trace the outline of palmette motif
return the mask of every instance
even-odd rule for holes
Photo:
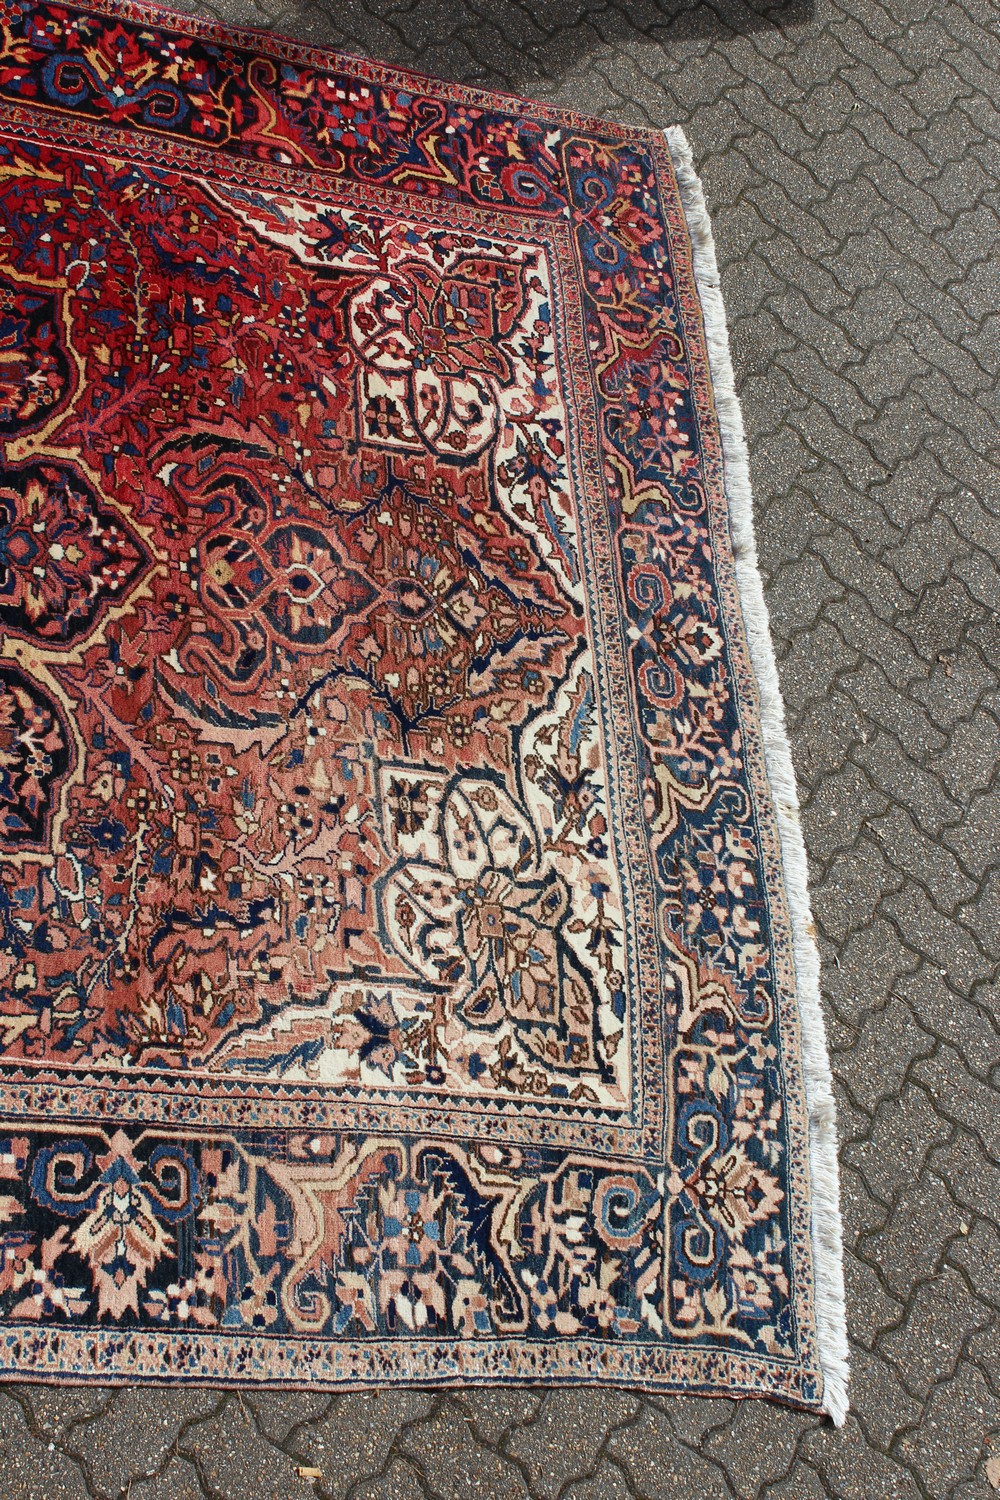
[[[794,989],[780,870],[728,545],[720,459],[684,229],[666,149],[652,136],[126,5],[6,5],[0,59],[0,858],[1,1288],[8,1373],[300,1380],[603,1378],[819,1402]]]

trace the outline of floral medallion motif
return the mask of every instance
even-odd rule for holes
[[[54,702],[35,681],[11,663],[0,662],[0,847],[10,852],[33,845],[45,847],[57,788],[70,767],[72,755],[68,731]]]
[[[40,425],[52,416],[68,394],[70,383],[70,364],[60,336],[59,299],[51,292],[32,286],[24,286],[11,277],[0,275],[0,435],[9,437]]]
[[[70,466],[55,462],[41,462],[6,468],[0,480],[0,623],[45,648],[56,648],[86,636],[109,605],[124,597],[149,564],[145,549],[125,521],[100,504],[88,482]]]

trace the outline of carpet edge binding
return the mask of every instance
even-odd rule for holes
[[[692,245],[694,270],[701,306],[724,459],[725,484],[741,608],[759,694],[764,753],[779,832],[784,879],[790,915],[801,1029],[801,1047],[808,1120],[812,1243],[814,1266],[818,1352],[823,1375],[823,1408],[838,1428],[847,1418],[849,1369],[835,1104],[820,993],[820,964],[809,903],[807,861],[784,711],[754,535],[749,457],[730,353],[728,331],[710,219],[689,143],[682,128],[672,127],[665,131]]]

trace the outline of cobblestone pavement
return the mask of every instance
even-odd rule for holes
[[[1000,8],[974,0],[792,0],[758,12],[735,0],[674,8],[674,0],[350,0],[292,10],[228,0],[211,11],[467,81],[490,83],[614,118],[687,127],[713,216],[752,455],[760,549],[800,783],[840,1107],[849,1312],[853,1341],[853,1413],[846,1430],[757,1402],[657,1399],[595,1391],[359,1394],[340,1397],[6,1387],[0,1395],[0,1492],[6,1500],[291,1500],[317,1493],[326,1500],[520,1500],[724,1500],[986,1500],[990,1453],[1000,1462],[1000,987],[1000,568],[997,366],[1000,349],[1000,114],[997,110]],[[322,1468],[320,1483],[296,1477],[297,1462]]]

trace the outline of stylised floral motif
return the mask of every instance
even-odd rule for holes
[[[146,552],[124,519],[101,506],[86,479],[64,463],[44,462],[5,468],[0,484],[0,619],[4,626],[50,647],[84,637],[111,602],[123,598],[147,566]]]
[[[0,47],[0,443],[0,1259],[6,1373],[309,1382],[595,1379],[819,1402],[793,967],[776,837],[732,566],[718,433],[683,220],[664,143],[654,136],[111,0],[46,4],[7,7]]]
[[[44,845],[54,809],[55,791],[71,764],[70,736],[55,704],[38,683],[28,678],[18,667],[0,661],[0,845],[9,851],[23,846]]]
[[[494,437],[501,416],[496,387],[512,384],[515,368],[507,348],[526,311],[527,295],[523,270],[502,260],[468,255],[456,258],[446,273],[426,262],[402,259],[394,265],[392,278],[375,277],[356,297],[349,315],[352,337],[366,365],[361,375],[360,398],[370,438],[403,447],[427,446],[433,451],[472,456]]]
[[[66,351],[61,341],[58,296],[37,286],[26,286],[7,276],[0,276],[0,435],[9,437],[39,426],[54,415],[70,389],[70,367]]]
[[[563,823],[563,844],[543,843],[526,812],[495,778],[467,775],[424,791],[422,817],[401,824],[390,799],[387,811],[402,858],[397,868],[377,886],[383,918],[396,951],[429,992],[444,989],[448,999],[438,1003],[431,1029],[420,1013],[402,1024],[403,1042],[447,1078],[452,1045],[465,1079],[529,1094],[596,1099],[602,1085],[624,1093],[613,1062],[622,1033],[622,1017],[616,1003],[621,977],[607,958],[620,941],[617,892],[602,866],[590,860],[591,849],[571,843]]]
[[[381,1326],[415,1330],[457,1328],[470,1335],[490,1332],[490,1312],[496,1301],[495,1288],[486,1296],[483,1258],[477,1248],[474,1219],[456,1208],[455,1164],[446,1157],[422,1153],[416,1175],[406,1170],[406,1163],[385,1162],[387,1180],[356,1201],[352,1217],[358,1229],[347,1240],[346,1267],[338,1276],[335,1294],[341,1310],[336,1322],[345,1331],[354,1323],[372,1334]]]
[[[401,777],[391,777],[385,802],[391,816],[395,835],[413,835],[423,827],[431,809],[427,784],[418,780],[411,780]]]
[[[30,1176],[32,1198],[45,1211],[77,1222],[71,1233],[64,1228],[42,1244],[40,1269],[31,1271],[31,1295],[39,1305],[38,1317],[47,1301],[53,1312],[80,1311],[88,1302],[81,1287],[68,1292],[61,1281],[52,1280],[53,1246],[72,1253],[88,1270],[90,1287],[96,1294],[95,1316],[119,1321],[130,1312],[138,1317],[140,1298],[161,1260],[173,1249],[174,1238],[167,1226],[191,1215],[197,1199],[197,1175],[190,1157],[182,1150],[160,1144],[140,1163],[127,1136],[119,1130],[96,1152],[88,1142],[69,1139],[38,1151]]]

